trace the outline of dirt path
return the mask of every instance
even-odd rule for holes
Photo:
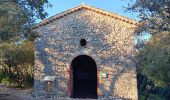
[[[81,99],[65,98],[51,98],[37,97],[33,97],[32,94],[32,89],[22,89],[10,88],[4,85],[0,84],[0,100],[95,100],[97,99]],[[124,99],[117,99],[110,97],[112,98],[107,98],[107,99],[105,98],[101,98],[97,100],[122,100]]]
[[[33,100],[35,99],[31,96],[32,90],[33,89],[22,89],[10,88],[4,85],[0,84],[0,100]]]
[[[0,84],[0,100],[84,100],[82,99],[78,99],[64,98],[43,98],[41,97],[42,98],[38,97],[33,97],[32,94],[32,89],[22,89],[10,88],[4,85]]]

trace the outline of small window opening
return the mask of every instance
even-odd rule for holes
[[[86,46],[86,44],[87,44],[85,39],[81,39],[80,42],[81,47],[82,46]]]

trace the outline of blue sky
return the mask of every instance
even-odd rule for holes
[[[93,6],[104,10],[119,14],[120,15],[122,15],[133,19],[138,20],[137,15],[138,14],[133,13],[125,12],[125,10],[123,6],[127,6],[129,0],[49,0],[49,2],[54,6],[51,8],[45,8],[45,9],[48,13],[49,14],[47,18],[54,15],[66,10],[77,6],[81,4],[81,3],[85,3],[85,4]],[[38,22],[40,21],[39,19]]]

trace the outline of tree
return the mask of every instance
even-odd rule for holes
[[[170,52],[170,34],[168,33],[164,33],[164,37],[163,35],[162,37],[163,33],[153,37],[146,45],[145,45],[143,49],[140,50],[137,56],[138,61],[142,62],[140,64],[141,68],[141,73],[145,74],[146,75],[155,82],[155,85],[160,86],[169,87],[170,85]]]
[[[23,43],[24,44],[18,45],[16,45],[13,43],[8,44],[10,43],[3,44],[3,49],[2,49],[3,54],[2,56],[4,65],[5,65],[1,70],[2,76],[5,75],[5,77],[1,77],[0,81],[3,83],[7,82],[9,81],[7,80],[3,80],[6,78],[10,79],[11,83],[16,83],[15,87],[16,86],[18,85],[20,87],[28,85],[31,85],[33,82],[33,74],[34,56],[34,42],[28,40]],[[7,84],[9,83],[5,83]],[[10,86],[10,83],[9,84]]]
[[[165,33],[158,34],[151,38],[151,40],[141,49],[139,51],[136,56],[136,58],[138,62],[138,75],[142,75],[140,74],[146,75],[148,79],[152,80],[157,87],[170,88],[170,54],[170,34],[165,32]],[[170,95],[170,91],[168,92],[166,92],[165,95],[166,96]],[[139,77],[138,80],[142,78],[140,77]]]
[[[141,42],[136,46],[140,46],[136,55],[136,58],[138,62],[138,74],[142,74],[145,75],[154,82],[155,86],[165,87],[166,88],[170,88],[170,62],[170,14],[170,0],[132,0],[134,1],[128,5],[127,10],[133,12],[137,12],[139,15],[140,20],[139,22],[141,23],[137,30],[136,29],[136,34],[137,36],[141,36],[144,34],[151,34],[150,40],[148,41],[143,41],[141,46]]]
[[[168,71],[170,69],[168,68],[169,64],[168,59],[170,59],[169,55],[170,51],[169,52],[169,47],[168,43],[170,43],[170,0],[135,0],[132,4],[131,3],[127,9],[128,10],[134,12],[138,12],[139,14],[141,25],[136,32],[137,35],[140,35],[144,33],[152,34],[152,37],[149,42],[146,43],[146,46],[140,50],[139,49],[139,53],[137,57],[142,58],[143,58],[141,63],[142,65],[142,70],[144,69],[143,67],[150,68],[148,67],[152,67],[152,69],[157,68],[156,70],[151,70],[153,71],[152,75],[151,76],[148,68],[148,77],[154,76],[156,77],[152,80],[156,80],[158,79],[160,84],[160,80],[161,79],[157,78],[161,76],[163,78],[161,82],[170,86],[169,84],[170,84],[169,82],[165,82],[168,77],[170,78],[170,76],[169,75],[162,72],[160,72],[164,70]],[[157,71],[158,72],[153,72],[155,71]]]
[[[51,4],[47,1],[49,0],[0,0],[0,51],[0,81],[1,83],[5,83],[6,85],[19,86],[23,86],[30,85],[33,81],[33,75],[34,55],[34,43],[32,38],[35,35],[30,33],[30,28],[35,24],[35,20],[38,19],[44,19],[47,15],[48,14],[44,11],[44,7],[51,7]],[[23,44],[17,45],[15,43],[16,41],[24,37],[29,38],[29,39],[22,43]]]
[[[48,7],[52,5],[48,3],[48,0],[1,0],[0,3],[0,28],[1,26],[0,33],[0,39],[4,41],[5,40],[14,39],[11,37],[19,36],[17,35],[21,36],[25,35],[33,24],[35,24],[35,20],[38,18],[43,19],[47,16],[47,12],[44,11],[44,7],[46,6]]]
[[[151,33],[151,34],[155,34],[159,33],[163,31],[170,31],[170,19],[169,21],[170,17],[170,0],[133,0],[133,1],[127,8],[128,11],[137,12],[139,14],[140,22],[142,23],[137,32],[138,35],[144,32]]]

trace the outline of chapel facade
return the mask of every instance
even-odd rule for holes
[[[35,41],[35,55],[34,78],[34,92],[35,96],[46,96],[49,92],[50,96],[57,98],[57,97],[76,98],[93,98],[97,99],[104,98],[110,98],[110,97],[122,99],[136,100],[138,99],[137,92],[137,86],[136,69],[134,61],[135,45],[135,29],[138,25],[137,21],[109,12],[93,7],[86,5],[80,5],[51,17],[45,20],[34,26],[32,30],[38,35]],[[51,82],[51,86],[50,90],[51,91],[47,91],[47,82],[43,79],[47,76],[51,76],[54,78]]]

